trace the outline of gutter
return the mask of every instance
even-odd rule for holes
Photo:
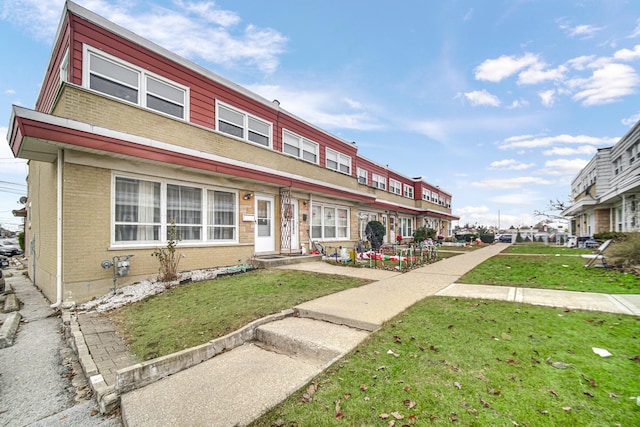
[[[62,301],[62,181],[62,163],[63,150],[58,149],[57,158],[57,182],[56,195],[57,199],[56,204],[56,290],[57,298],[55,303],[51,305],[52,309],[58,307]]]

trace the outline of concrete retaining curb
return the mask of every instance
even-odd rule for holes
[[[236,331],[202,345],[134,365],[117,371],[115,390],[117,394],[122,394],[142,387],[205,361],[221,353],[235,348],[255,339],[256,329],[262,325],[276,321],[294,315],[294,311],[290,309],[256,320]]]
[[[66,339],[76,355],[97,401],[102,414],[110,413],[120,405],[120,396],[124,393],[143,387],[161,379],[194,366],[214,357],[219,354],[235,348],[255,339],[256,331],[262,325],[286,318],[295,315],[294,310],[289,309],[254,321],[242,328],[220,338],[211,341],[205,344],[124,368],[117,371],[115,385],[108,386],[99,371],[91,355],[75,315],[70,310],[63,310],[62,317]]]
[[[8,347],[12,345],[21,319],[22,317],[20,313],[14,310],[7,318],[0,329],[0,349]]]

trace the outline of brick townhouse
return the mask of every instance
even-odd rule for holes
[[[112,285],[112,271],[101,268],[101,261],[132,253],[130,275],[118,279],[119,286],[157,275],[158,262],[151,252],[166,245],[168,228],[174,223],[180,236],[181,271],[235,265],[260,255],[300,253],[301,246],[317,241],[333,247],[353,247],[361,237],[368,221],[378,220],[386,226],[388,242],[397,235],[410,236],[417,227],[427,226],[446,236],[451,228],[451,194],[420,178],[408,177],[359,155],[357,144],[341,139],[282,109],[277,101],[268,100],[121,27],[72,2],[66,2],[35,109],[14,106],[9,126],[8,142],[15,156],[29,160],[26,242],[30,277],[51,301],[79,303],[108,292]]]

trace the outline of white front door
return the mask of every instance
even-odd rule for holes
[[[267,196],[256,196],[255,198],[256,208],[255,247],[255,253],[265,253],[275,251],[274,222],[274,198]]]
[[[290,248],[292,252],[298,252],[300,249],[300,244],[298,234],[298,224],[299,226],[298,217],[298,203],[297,199],[291,199],[290,204],[285,206],[283,210],[282,227],[282,233],[290,233]]]

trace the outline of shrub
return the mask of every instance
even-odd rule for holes
[[[594,240],[602,241],[611,239],[616,240],[625,237],[625,233],[619,232],[607,232],[603,233],[597,233],[593,235]]]
[[[177,244],[179,240],[176,227],[174,222],[172,222],[168,229],[168,236],[167,246],[164,248],[158,248],[150,255],[157,257],[160,263],[158,279],[162,282],[169,282],[177,279],[178,275],[178,266],[181,256],[176,250]]]
[[[378,250],[382,244],[384,236],[386,232],[384,225],[378,221],[370,221],[367,225],[365,230],[365,234],[367,239],[370,243],[373,250]]]
[[[495,240],[495,235],[493,234],[480,234],[479,237],[482,243],[493,243]]]
[[[618,266],[640,268],[640,232],[632,232],[617,238],[614,243],[612,243],[606,254],[609,261],[613,264]]]
[[[19,232],[17,236],[19,245],[21,250],[24,252],[25,252],[25,247],[24,243],[25,237],[25,233],[23,232]]]
[[[516,241],[517,243],[521,243],[523,242],[523,238],[519,231],[518,230],[516,237]]]

